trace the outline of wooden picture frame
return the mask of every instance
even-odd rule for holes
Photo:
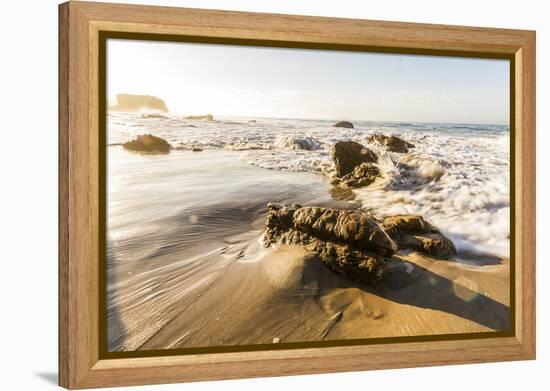
[[[518,30],[267,14],[70,1],[59,5],[59,384],[69,389],[303,374],[531,359],[535,359],[535,32]],[[510,273],[513,287],[510,295],[514,298],[513,333],[495,338],[472,338],[428,339],[387,344],[380,340],[370,344],[214,353],[200,353],[154,357],[103,357],[99,349],[101,338],[100,287],[102,278],[99,268],[101,243],[99,217],[105,209],[99,196],[104,189],[101,179],[101,114],[106,102],[100,99],[100,60],[104,52],[102,36],[105,32],[116,34],[135,34],[168,40],[191,37],[197,42],[228,42],[269,46],[323,48],[344,50],[499,58],[511,60],[511,119],[514,169],[511,182],[514,222],[512,252],[514,262]]]

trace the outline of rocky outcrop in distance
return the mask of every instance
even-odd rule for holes
[[[153,111],[158,111],[166,113],[169,111],[164,101],[161,99],[154,96],[144,95],[118,94],[117,96],[116,94],[117,104],[108,108],[112,111],[129,112],[139,112],[148,110]]]
[[[348,121],[340,121],[333,125],[333,127],[350,128],[354,128],[354,124]]]
[[[158,112],[148,112],[146,113],[142,113],[141,116],[142,118],[157,119],[165,119],[170,118],[166,115]]]
[[[190,120],[196,120],[209,121],[213,121],[214,119],[213,115],[211,114],[207,114],[205,115],[194,115],[186,116],[185,119]]]

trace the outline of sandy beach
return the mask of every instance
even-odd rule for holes
[[[282,202],[350,209],[361,208],[360,196],[350,190],[331,185],[328,177],[314,173],[271,170],[251,165],[237,151],[176,151],[160,156],[130,153],[115,145],[110,150],[108,269],[108,350],[113,351],[154,350],[196,347],[225,346],[421,335],[433,335],[507,330],[509,326],[509,261],[507,257],[462,251],[449,259],[437,259],[409,250],[396,252],[390,263],[405,264],[410,274],[406,282],[391,278],[372,286],[356,283],[329,270],[316,255],[299,246],[276,245],[266,248],[261,243],[269,202]]]
[[[328,270],[318,259],[294,248],[283,248],[268,252],[257,262],[242,263],[235,259],[219,270],[204,270],[199,274],[209,275],[213,272],[217,275],[211,282],[190,291],[179,300],[180,310],[172,309],[173,318],[163,324],[151,318],[150,323],[141,317],[135,320],[143,329],[124,347],[130,350],[259,344],[363,338],[479,332],[506,329],[508,321],[508,299],[506,290],[507,268],[503,265],[485,267],[481,270],[413,256],[402,257],[415,266],[414,282],[401,290],[383,286],[371,288],[354,284]],[[196,275],[180,284],[193,286],[201,275]]]

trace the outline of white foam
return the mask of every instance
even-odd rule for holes
[[[276,140],[275,145],[277,147],[295,150],[306,150],[310,151],[313,150],[317,150],[321,148],[321,146],[319,142],[313,138],[308,136],[303,137],[292,135],[285,135],[287,136],[280,137]]]

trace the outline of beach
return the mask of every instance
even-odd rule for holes
[[[107,338],[109,351],[129,351],[425,335],[457,334],[508,330],[510,317],[509,266],[509,133],[507,127],[479,125],[356,122],[353,129],[334,128],[331,121],[249,118],[224,118],[211,121],[187,120],[176,116],[110,113],[108,117],[107,175]],[[328,269],[315,254],[299,246],[275,245],[266,248],[262,242],[269,202],[366,211],[379,218],[402,213],[421,215],[454,242],[458,254],[443,260],[413,251],[398,251],[391,261],[406,265],[409,275],[406,285],[396,281],[370,285],[356,283]],[[376,152],[381,175],[373,184],[355,190],[336,185],[330,180],[334,169],[330,155],[331,147],[340,140],[356,140]],[[173,147],[170,153],[155,155],[126,151],[121,144],[141,134],[150,133],[167,140]],[[377,133],[398,135],[416,146],[407,153],[392,153],[375,143],[367,143],[368,136]]]

